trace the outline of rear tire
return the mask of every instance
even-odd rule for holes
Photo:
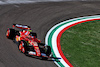
[[[15,37],[16,36],[15,31],[14,29],[8,28],[6,33],[6,37],[9,39],[13,40]]]

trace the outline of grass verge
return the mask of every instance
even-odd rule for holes
[[[100,20],[93,20],[95,21],[91,21],[79,24],[72,27],[67,30],[62,34],[61,39],[61,48],[64,54],[71,64],[75,67],[99,67],[100,65]]]

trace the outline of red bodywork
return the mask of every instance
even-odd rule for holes
[[[19,46],[19,50],[23,52],[24,54],[25,52],[25,47],[24,49],[22,40],[26,41],[30,44],[29,45],[33,46],[36,53],[37,54],[34,53],[33,55],[37,56],[41,56],[41,53],[39,47],[37,43],[41,43],[39,42],[41,41],[36,38],[34,38],[34,37],[29,35],[27,36],[23,34],[19,36],[17,34],[15,38],[17,42],[20,41],[21,41],[20,45]]]
[[[14,24],[13,25],[13,30],[12,28],[8,28],[6,33],[6,37],[9,39],[13,40],[15,44],[16,42],[18,45],[19,50],[23,53],[25,53],[25,55],[31,55],[40,57],[44,57],[41,59],[47,59],[51,57],[49,56],[53,56],[51,54],[51,50],[50,46],[48,46],[42,43],[40,43],[41,41],[37,39],[37,34],[33,32],[32,32],[30,27],[26,25]],[[20,29],[22,30],[16,30],[14,29],[15,27]]]

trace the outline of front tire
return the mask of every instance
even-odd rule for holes
[[[51,47],[49,46],[45,46],[46,55],[49,56],[51,53]]]
[[[27,54],[27,43],[26,42],[22,40],[21,42],[20,40],[18,47],[19,51],[20,51],[25,54]]]

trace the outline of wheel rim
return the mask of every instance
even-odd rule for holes
[[[9,28],[6,33],[6,36],[8,39],[10,32]]]
[[[22,46],[22,42],[19,46],[19,50],[21,50]]]
[[[22,44],[24,43],[22,41],[19,46],[19,50],[23,53],[25,53],[25,49]]]

